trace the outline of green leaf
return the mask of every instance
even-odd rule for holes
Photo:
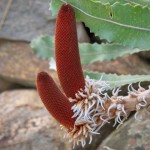
[[[135,83],[145,81],[150,81],[150,75],[121,75],[113,74],[109,74],[94,72],[86,72],[85,70],[84,74],[85,76],[87,75],[91,78],[97,80],[99,80],[101,77],[102,75],[102,80],[105,81],[110,84],[111,88],[120,87],[124,85]]]
[[[82,65],[83,64],[88,64],[92,63],[96,61],[102,61],[116,59],[114,58],[120,57],[126,54],[131,54],[136,53],[144,50],[136,49],[138,48],[132,49],[122,46],[118,44],[100,44],[102,45],[96,44],[90,44],[84,43],[86,44],[79,44],[81,60]]]
[[[110,42],[118,43],[124,46],[130,47],[131,48],[150,49],[150,9],[147,7],[143,7],[139,5],[135,5],[134,7],[130,4],[122,4],[118,2],[117,2],[112,5],[108,3],[104,4],[100,2],[98,4],[95,2],[88,0],[82,0],[78,1],[74,0],[53,0],[52,3],[52,11],[56,14],[62,4],[61,2],[66,2],[71,4],[75,9],[76,17],[78,21],[82,21],[86,23],[84,24],[89,27],[91,31],[92,32],[104,39],[106,39]]]
[[[42,57],[40,58],[46,59],[50,58],[50,56],[54,57],[54,37],[50,36],[40,36],[32,40],[30,45],[32,49],[33,49],[37,56]]]
[[[50,5],[50,10],[52,11],[52,15],[55,16],[57,15],[58,11],[63,3],[64,2],[62,2],[58,0],[54,1],[56,0],[51,0]]]
[[[125,47],[122,46],[117,44],[101,44],[80,43],[79,45],[81,60],[82,65],[93,63],[93,62],[98,61],[110,60],[114,59],[118,57],[120,57],[126,54],[131,54],[139,52],[144,50],[136,49],[132,49]],[[54,37],[46,36],[41,36],[37,38],[32,40],[31,45],[32,48],[36,54],[40,57],[44,59],[47,59],[51,57],[54,57]]]

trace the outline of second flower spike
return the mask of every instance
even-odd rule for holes
[[[65,127],[69,129],[74,128],[74,124],[75,120],[76,119],[72,118],[73,113],[71,109],[72,105],[68,100],[61,92],[51,77],[45,72],[40,72],[37,76],[37,89],[42,101],[47,109],[54,118],[61,124]]]
[[[84,77],[80,60],[78,44],[76,26],[76,24],[74,11],[71,5],[67,4],[63,4],[60,9],[58,14],[56,23],[55,40],[55,49],[56,63],[58,75],[61,85],[67,97],[70,97],[75,98],[75,93],[76,93],[81,89],[79,88],[84,88],[85,84],[85,80]]]

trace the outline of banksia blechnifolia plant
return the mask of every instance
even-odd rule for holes
[[[43,102],[48,110],[59,123],[67,129],[66,135],[72,142],[77,144],[81,143],[83,147],[86,143],[86,139],[88,136],[90,140],[89,143],[92,143],[92,134],[99,134],[100,129],[104,124],[109,123],[109,119],[115,119],[114,125],[119,124],[123,124],[123,121],[127,118],[131,111],[137,111],[135,117],[137,120],[137,113],[144,108],[148,108],[150,105],[150,88],[146,90],[139,85],[138,90],[135,90],[130,84],[128,87],[128,92],[127,96],[119,96],[120,89],[118,88],[112,90],[112,96],[107,95],[107,90],[110,85],[101,79],[97,81],[89,78],[89,77],[84,78],[80,61],[79,52],[78,46],[74,11],[71,5],[67,4],[63,4],[59,12],[57,17],[55,39],[55,48],[56,62],[58,74],[59,79],[65,95],[63,95],[56,85],[51,77],[47,73],[43,72],[39,73],[37,77],[37,88],[40,96]]]

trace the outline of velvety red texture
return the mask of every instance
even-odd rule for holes
[[[83,73],[80,61],[79,51],[78,44],[76,26],[76,24],[74,11],[71,5],[67,4],[63,4],[60,9],[58,14],[56,22],[55,39],[55,49],[56,63],[58,75],[61,85],[67,97],[70,97],[75,98],[75,94],[80,88],[84,88],[85,84],[84,76]]]
[[[52,116],[61,124],[67,128],[73,128],[75,120],[75,119],[72,118],[73,114],[71,108],[73,104],[69,102],[67,98],[63,95],[53,80],[46,72],[40,72],[37,76],[37,89],[40,96],[45,106]]]

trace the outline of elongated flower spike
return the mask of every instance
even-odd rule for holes
[[[67,97],[71,97],[73,98],[75,97],[75,93],[77,93],[80,88],[84,88],[85,84],[85,82],[81,65],[80,60],[78,44],[77,35],[76,24],[74,11],[71,5],[67,4],[63,4],[60,9],[58,14],[56,22],[55,39],[55,53],[57,70],[58,76],[62,87]]]
[[[56,85],[52,78],[45,72],[40,72],[37,76],[37,89],[40,96],[45,106],[52,116],[61,124],[65,127],[69,129],[72,129],[74,126],[75,119],[72,118],[73,114],[73,111],[71,109],[72,105],[65,96],[64,96]]]

